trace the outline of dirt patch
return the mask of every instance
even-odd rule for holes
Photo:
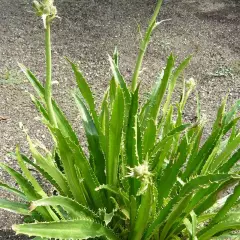
[[[144,70],[141,76],[143,93],[147,91],[154,81],[158,72],[164,65],[167,56],[172,52],[178,57],[177,63],[189,54],[194,53],[192,62],[184,77],[188,78],[192,76],[197,80],[202,104],[203,113],[207,114],[210,123],[214,117],[217,106],[222,98],[229,92],[229,102],[233,102],[240,97],[239,85],[240,60],[239,56],[240,50],[239,44],[240,30],[240,3],[236,0],[211,0],[207,1],[181,0],[165,0],[159,19],[171,18],[171,20],[161,25],[155,32],[145,59]],[[121,58],[120,64],[123,75],[130,80],[140,37],[137,30],[137,23],[144,29],[155,5],[156,0],[108,0],[104,1],[96,0],[57,0],[60,19],[55,21],[53,28],[53,57],[54,79],[59,81],[59,85],[54,87],[54,95],[72,122],[75,129],[79,130],[79,122],[78,113],[74,107],[70,92],[75,86],[74,80],[69,65],[63,60],[63,56],[68,56],[79,64],[94,90],[97,100],[101,97],[109,82],[110,74],[107,53],[111,54],[117,45]],[[20,121],[27,127],[32,138],[38,138],[49,147],[50,141],[45,129],[37,119],[37,114],[27,92],[32,92],[32,89],[18,70],[17,61],[25,64],[43,80],[44,62],[43,30],[41,21],[36,19],[31,11],[30,0],[21,1],[15,0],[1,0],[0,28],[2,33],[0,39],[0,116],[6,118],[0,120],[0,160],[15,166],[15,164],[7,154],[15,149],[16,144],[20,144],[22,150],[27,153],[27,147],[24,134],[20,131],[18,125]],[[17,216],[1,211],[0,228],[10,229],[11,224],[17,221]],[[194,115],[195,103],[193,98],[185,114],[190,120]],[[11,182],[9,178],[0,172],[1,179]],[[5,238],[0,235],[4,239],[17,239],[16,237],[10,238]],[[6,193],[0,192],[2,198]]]

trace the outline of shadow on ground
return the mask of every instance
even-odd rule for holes
[[[211,10],[201,11],[197,13],[196,14],[197,17],[202,20],[208,20],[217,21],[220,23],[225,23],[237,25],[240,23],[240,2],[237,0],[230,0],[226,1],[219,1],[219,7],[215,9]]]
[[[26,237],[21,235],[17,236],[16,236],[14,232],[10,230],[1,230],[0,233],[0,240],[26,240],[30,239]]]
[[[202,21],[202,24],[211,24],[212,26],[217,25],[218,29],[221,25],[225,32],[221,31],[222,32],[216,30],[214,34],[216,35],[218,40],[219,38],[222,43],[224,38],[227,39],[227,34],[231,35],[235,39],[237,39],[239,35],[239,31],[238,29],[240,25],[240,0],[216,0],[208,1],[186,0],[182,0],[181,3],[187,7],[193,13],[195,17]],[[230,43],[228,39],[228,47],[233,51],[237,52],[240,50],[239,41],[233,41]]]

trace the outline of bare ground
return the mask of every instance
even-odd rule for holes
[[[146,56],[143,73],[141,74],[142,84],[142,93],[147,92],[158,72],[163,67],[167,56],[172,52],[177,56],[179,61],[192,52],[194,56],[185,78],[194,77],[198,83],[198,88],[201,99],[203,113],[207,114],[210,123],[214,117],[217,106],[223,97],[229,92],[229,102],[233,102],[240,97],[239,85],[240,81],[240,2],[236,0],[210,0],[206,1],[194,0],[165,0],[159,19],[172,19],[162,24],[155,32]],[[54,95],[64,110],[76,129],[79,129],[79,119],[70,94],[75,85],[70,68],[62,56],[67,56],[76,61],[84,72],[94,90],[97,100],[102,95],[107,86],[110,76],[107,55],[112,53],[117,45],[121,56],[120,66],[123,74],[129,80],[132,74],[133,64],[136,57],[139,42],[138,23],[144,29],[155,5],[155,0],[104,0],[57,0],[60,19],[56,19],[53,29],[53,59],[54,77],[60,84],[54,88]],[[44,79],[44,52],[42,23],[31,11],[30,0],[1,0],[0,7],[0,101],[0,160],[16,167],[8,152],[14,151],[16,144],[20,144],[22,151],[27,152],[25,137],[18,126],[21,121],[29,131],[31,137],[40,139],[47,145],[51,144],[45,129],[36,118],[37,114],[27,92],[32,92],[31,87],[18,70],[17,62],[22,62],[38,75],[40,79]],[[0,239],[19,239],[9,229],[13,223],[21,221],[18,216],[0,210]],[[190,120],[194,115],[194,96],[185,114]],[[13,181],[0,171],[0,178],[8,183]],[[1,197],[13,198],[4,192],[0,192]]]

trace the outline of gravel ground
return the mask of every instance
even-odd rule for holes
[[[214,117],[217,106],[223,97],[229,92],[229,102],[233,102],[240,97],[239,85],[240,61],[240,2],[236,0],[210,0],[206,1],[194,0],[166,0],[163,6],[160,19],[172,19],[162,24],[155,32],[145,58],[144,69],[141,75],[142,83],[142,93],[147,92],[159,71],[164,65],[167,56],[172,52],[179,58],[178,62],[190,53],[195,53],[185,78],[193,77],[197,80],[203,113],[207,114],[210,123]],[[79,121],[78,114],[69,93],[76,86],[69,66],[62,56],[67,56],[77,62],[87,77],[95,93],[97,100],[102,95],[107,86],[110,76],[107,54],[111,54],[117,45],[121,58],[120,64],[122,72],[129,82],[139,43],[138,24],[144,29],[155,5],[155,0],[104,0],[57,0],[57,4],[60,18],[56,20],[53,26],[52,40],[53,44],[53,76],[60,84],[54,88],[54,95],[66,113],[76,130],[79,131]],[[40,79],[44,79],[44,57],[43,30],[41,21],[35,17],[31,10],[30,0],[1,0],[0,7],[0,101],[0,160],[16,167],[8,153],[14,151],[16,144],[20,144],[22,151],[28,153],[25,137],[18,126],[21,121],[29,131],[31,137],[41,139],[48,147],[51,143],[45,129],[36,118],[37,114],[31,102],[28,94],[32,89],[18,70],[17,62],[21,62],[28,66]],[[21,221],[18,216],[0,210],[0,239],[25,239],[14,235],[9,230],[12,224]],[[194,98],[193,96],[185,114],[190,120],[194,115]],[[0,172],[1,179],[11,184],[11,179],[7,176]],[[1,197],[13,198],[4,192],[0,192]]]

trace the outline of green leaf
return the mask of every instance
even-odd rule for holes
[[[179,146],[178,152],[179,156],[178,159],[175,160],[174,163],[172,162],[169,163],[164,171],[163,175],[159,181],[159,183],[157,187],[158,188],[158,192],[161,193],[158,197],[158,201],[159,207],[162,206],[164,198],[166,198],[169,194],[170,193],[172,188],[176,182],[179,171],[179,170],[185,162],[187,158],[187,154],[186,149],[187,141],[185,137],[181,142]]]
[[[135,240],[142,239],[142,236],[148,223],[148,219],[149,219],[151,213],[152,197],[152,193],[151,186],[148,186],[148,188],[145,193],[141,196],[141,203],[137,213],[136,219],[134,224],[134,228],[131,230],[130,237],[131,235],[130,239]]]
[[[21,198],[26,199],[26,196],[20,191],[12,187],[11,187],[8,185],[4,183],[0,182],[0,188],[1,188],[8,191],[8,192],[12,193]]]
[[[78,167],[81,173],[82,177],[87,184],[93,183],[92,174],[89,172],[91,168],[89,163],[86,158],[80,146],[73,143],[70,139],[63,136],[59,129],[53,128],[49,126],[57,141],[57,144],[60,157],[63,164],[65,175],[66,173],[67,182],[72,193],[76,201],[84,205],[87,205],[87,202],[85,194],[82,190],[79,177],[76,170],[75,166],[79,166]],[[95,189],[96,185],[94,182],[94,187],[88,190]],[[98,199],[97,205],[102,204]]]
[[[209,169],[214,160],[214,159],[217,155],[221,147],[221,142],[219,141],[216,145],[215,147],[207,159],[205,163],[202,168],[201,173],[203,175],[209,173],[207,172],[211,172],[213,171],[209,171]]]
[[[51,197],[45,198],[32,202],[31,207],[30,206],[31,211],[37,207],[42,206],[60,206],[66,210],[71,217],[72,219],[77,218],[86,217],[97,218],[96,214],[95,214],[90,210],[86,207],[76,202],[72,199],[66,197],[60,196],[55,196]]]
[[[206,232],[201,235],[198,236],[198,240],[207,240],[212,238],[215,234],[223,232],[227,230],[240,230],[240,222],[238,218],[238,221],[224,221],[217,224],[212,227]]]
[[[28,207],[28,204],[19,203],[17,202],[13,202],[8,200],[2,199],[0,199],[0,209],[4,209],[11,212],[23,215],[30,215]]]
[[[211,183],[216,182],[222,182],[227,181],[230,179],[234,179],[238,180],[240,178],[238,175],[228,174],[209,174],[204,176],[200,176],[202,175],[196,177],[192,179],[183,186],[182,191],[181,189],[182,194],[185,194],[194,189],[208,185]]]
[[[44,98],[45,91],[44,88],[40,82],[29,69],[28,69],[22,64],[18,63],[19,66],[22,71],[30,82],[38,94],[41,98],[41,99],[45,99]]]
[[[223,129],[219,127],[213,132],[211,134],[205,142],[201,148],[196,155],[194,154],[189,160],[185,171],[182,176],[181,176],[183,180],[185,180],[196,173],[200,173],[202,169],[202,168],[209,156],[211,154],[222,135],[222,131]],[[199,144],[201,139],[202,131],[202,129],[199,133],[199,137],[196,140],[196,148]]]
[[[48,161],[50,160],[42,156],[38,150],[35,147],[32,141],[28,135],[27,137],[31,153],[36,162],[37,166],[38,166],[46,172],[56,183],[58,187],[56,188],[58,189],[60,188],[62,193],[70,197],[72,196],[72,194],[67,183],[66,177],[65,177],[53,163],[53,161]]]
[[[100,127],[100,134],[99,134],[101,146],[103,151],[105,155],[106,160],[108,156],[109,142],[109,121],[110,117],[109,116],[108,101],[107,101],[109,93],[107,92],[104,97],[101,108],[101,112],[99,117]]]
[[[110,82],[109,92],[110,102],[110,107],[112,107],[112,105],[116,96],[117,85],[118,85],[116,82],[115,78],[113,77]]]
[[[236,127],[237,124],[240,119],[240,117],[238,117],[234,119],[230,122],[224,127],[223,135],[227,134],[229,130],[231,130]],[[232,140],[232,138],[229,139]]]
[[[150,118],[156,121],[157,118],[159,113],[161,103],[164,95],[166,91],[167,87],[172,71],[174,64],[174,59],[173,55],[170,55],[168,59],[166,68],[165,68],[163,76],[161,74],[159,77],[155,86],[154,87],[147,104],[147,106],[145,110],[143,121],[141,123],[143,126],[145,123],[146,119]]]
[[[55,115],[57,122],[58,129],[59,129],[64,136],[70,138],[72,142],[73,142],[78,145],[79,143],[78,138],[75,133],[70,124],[66,118],[63,113],[54,101],[53,102],[53,107]]]
[[[38,194],[28,180],[26,179],[19,173],[13,169],[4,164],[0,163],[0,167],[11,175],[15,180],[29,201],[33,201],[41,198],[41,195]],[[46,220],[51,221],[52,219],[52,218],[48,211],[44,208],[38,208],[37,210]]]
[[[162,171],[165,163],[165,160],[167,160],[168,156],[172,151],[173,144],[174,140],[174,138],[170,138],[165,144],[165,141],[162,147],[161,145],[161,151],[158,152],[152,159],[152,168],[157,177],[162,175]]]
[[[171,234],[175,234],[177,235],[181,233],[184,229],[185,228],[182,222],[182,220],[184,224],[184,218],[185,218],[194,211],[195,211],[196,207],[200,204],[205,200],[206,200],[209,195],[218,187],[219,183],[217,182],[212,182],[214,183],[209,183],[209,186],[205,185],[201,185],[199,189],[196,189],[196,192],[193,196],[191,200],[192,201],[189,201],[188,205],[185,209],[184,214],[181,215],[181,216],[171,229]],[[190,231],[192,235],[192,224],[189,222],[191,224],[191,228]],[[201,220],[200,221],[198,217],[198,222],[203,221],[205,221],[203,219]],[[214,214],[207,218],[208,219],[215,215]],[[175,198],[176,196],[172,197]]]
[[[171,199],[165,207],[161,208],[161,209],[157,214],[155,218],[150,224],[146,231],[145,232],[143,239],[147,239],[145,240],[151,239],[151,238],[159,229],[166,220],[168,216],[171,212],[173,208],[182,202],[185,197],[187,197],[191,194],[190,192],[184,197],[177,197],[173,199]]]
[[[229,112],[225,114],[224,119],[225,124],[229,124],[232,120],[234,116],[236,113],[237,112],[240,110],[240,100],[237,100],[236,102],[231,108]]]
[[[227,213],[232,207],[237,200],[239,199],[240,193],[240,184],[238,184],[234,189],[233,193],[228,197],[225,203],[218,212],[215,216],[210,223],[216,223],[224,219],[224,218]],[[240,220],[240,217],[239,218]]]
[[[61,159],[62,160],[66,176],[71,190],[75,198],[75,200],[79,199],[81,204],[86,205],[81,202],[81,198],[84,202],[84,198],[88,199],[89,205],[93,204],[97,209],[102,207],[104,199],[104,194],[99,194],[101,193],[95,191],[95,189],[99,184],[98,180],[85,155],[80,145],[77,145],[68,138],[64,137],[58,129],[53,128],[51,129],[55,136],[57,140],[58,147]],[[83,179],[84,187],[84,193],[80,186],[81,178]],[[78,173],[79,170],[80,176]]]
[[[45,121],[49,121],[49,118],[48,113],[43,105],[39,100],[34,97],[36,96],[30,95],[32,101],[37,109],[42,115],[42,116]]]
[[[172,121],[173,112],[173,108],[174,107],[170,106],[165,118],[164,121],[161,122],[161,125],[163,125],[162,134],[160,134],[164,137],[172,130],[173,126],[174,125]]]
[[[88,105],[89,108],[97,130],[99,130],[99,125],[98,118],[96,110],[94,98],[91,90],[87,82],[84,77],[75,64],[68,59],[66,58],[67,60],[71,65],[75,75],[78,87],[84,99]]]
[[[226,102],[226,98],[222,103],[218,110],[217,117],[214,124],[213,129],[211,134],[205,142],[198,153],[195,158],[190,158],[190,160],[182,177],[184,179],[188,178],[191,175],[195,173],[199,173],[202,171],[202,167],[203,167],[210,154],[211,154],[215,147],[218,143],[222,136],[223,132],[225,126],[223,121],[225,108]]]
[[[129,199],[127,195],[123,190],[116,187],[115,187],[108,185],[100,185],[100,186],[96,188],[96,192],[97,191],[104,189],[110,192],[115,194],[116,195],[121,197],[124,203],[125,201],[128,205],[129,202]]]
[[[138,122],[137,123],[138,103],[138,97],[139,85],[136,90],[132,96],[131,104],[129,112],[128,122],[128,126],[126,132],[126,141],[125,139],[126,145],[126,153],[127,165],[132,168],[138,165],[139,161],[138,154],[138,141],[137,143],[138,138],[137,134],[138,134],[137,130],[137,126]],[[136,195],[137,191],[138,187],[139,187],[137,181],[133,178],[129,178],[130,190],[130,194]]]
[[[143,158],[145,158],[149,151],[154,147],[156,135],[157,133],[157,129],[155,123],[155,121],[151,119],[150,118],[147,122],[146,131],[145,129],[144,135],[142,141],[143,141],[142,146],[142,150]]]
[[[176,136],[180,133],[187,129],[187,128],[192,125],[190,124],[185,124],[181,125],[175,128],[170,132],[169,131],[168,135],[158,142],[156,143],[152,151],[151,150],[151,155],[155,155],[156,154],[161,150],[162,150],[166,143],[170,140]]]
[[[228,158],[239,146],[240,144],[240,134],[238,134],[232,141],[228,142],[227,146],[223,149],[223,150],[214,160],[211,166],[210,167],[211,171],[215,171],[219,166],[227,162]]]
[[[115,47],[113,55],[113,58],[114,62],[118,68],[119,62],[119,53],[117,47]]]
[[[216,119],[213,125],[213,129],[212,132],[216,131],[217,129],[222,127],[224,123],[223,119],[224,120],[225,109],[226,105],[227,97],[225,97],[222,102],[218,110]]]
[[[98,131],[90,114],[88,110],[78,94],[77,93],[74,95],[76,103],[81,113],[81,115],[83,122],[84,127],[86,136],[88,141],[88,145],[89,151],[92,159],[93,157],[92,165],[99,182],[102,184],[106,182],[105,169],[105,159],[100,146],[100,141]]]
[[[47,195],[42,188],[35,178],[33,176],[26,166],[24,161],[23,160],[19,151],[19,150],[18,146],[16,150],[16,154],[18,162],[18,163],[27,179],[32,185],[36,192],[38,194],[42,197],[47,197]],[[55,213],[51,208],[47,207],[46,208],[46,209],[53,219],[54,220],[59,220],[58,216]]]
[[[192,240],[197,240],[196,232],[197,228],[197,217],[195,213],[194,212],[193,210],[190,214],[192,222],[191,222],[186,218],[183,220],[184,224],[185,225],[188,232],[189,232],[190,238]]]
[[[233,166],[239,161],[240,157],[240,148],[232,155],[233,156],[219,168],[218,167],[218,172],[222,173],[226,173],[230,171]]]
[[[193,210],[190,214],[192,221],[192,240],[196,240],[197,238],[196,234],[197,232],[197,216],[194,212]]]
[[[52,177],[46,172],[38,165],[36,164],[24,155],[22,153],[21,156],[23,160],[24,161],[30,165],[31,165],[47,180],[59,191],[62,196],[66,195],[65,191],[64,193],[63,191]]]
[[[116,97],[113,103],[111,117],[109,125],[109,149],[106,166],[107,184],[114,186],[118,186],[118,179],[119,161],[119,157],[121,144],[123,127],[124,123],[124,99],[122,91],[120,87],[118,87],[117,90]]]
[[[192,57],[193,56],[189,56],[182,62],[181,63],[177,68],[172,75],[169,85],[167,97],[166,101],[163,107],[163,113],[166,113],[169,107],[170,102],[176,83],[176,82],[179,77],[183,71],[188,65]]]
[[[25,179],[22,175],[13,169],[4,164],[0,163],[0,167],[11,175],[15,180],[18,184],[20,188],[21,188],[24,194],[25,194],[29,201],[35,200],[39,198],[41,198],[39,194],[37,194],[32,186],[29,181]]]
[[[58,239],[85,239],[99,237],[103,236],[110,240],[120,240],[111,230],[96,222],[91,219],[87,218],[83,218],[77,220],[69,221],[65,221],[45,223],[21,224],[23,225],[13,225],[13,230],[18,234],[24,234],[30,236],[35,236]]]
[[[217,188],[213,189],[213,191],[200,205],[195,208],[195,213],[198,215],[202,214],[204,212],[213,206],[217,201],[220,193],[221,193],[227,189],[228,189],[234,185],[235,184],[239,182],[239,179],[235,178],[230,178],[218,186]]]
[[[166,225],[165,223],[163,230],[161,231],[160,240],[164,240],[168,234],[169,231],[171,227],[175,222],[180,215],[184,210],[187,207],[188,203],[192,197],[192,194],[190,194],[185,197],[173,208],[166,221]]]
[[[186,212],[191,212],[191,210],[193,210],[200,204],[217,188],[218,188],[219,184],[219,182],[223,182],[225,180],[229,178],[227,177],[222,179],[221,177],[218,182],[217,178],[216,181],[211,182],[212,178],[213,180],[212,176],[209,176],[210,181],[206,179],[209,177],[205,176],[205,181],[204,178],[203,177],[199,179],[199,182],[203,180],[203,186],[201,183],[202,188],[198,189],[192,198],[188,205],[186,209]],[[205,182],[205,185],[204,183]]]
[[[54,100],[52,100],[53,108],[55,115],[55,117],[57,121],[57,125],[58,127],[61,131],[64,136],[71,138],[71,140],[77,144],[79,143],[78,139],[70,124],[69,123],[63,113],[59,108]],[[45,97],[44,99],[45,94],[45,90],[41,83],[40,82],[34,75],[34,74],[23,65],[21,64],[19,64],[19,65],[21,69],[28,79],[40,97],[43,102],[45,102]],[[42,116],[46,116],[47,115],[43,112],[45,111],[39,111],[44,115]]]
[[[155,231],[161,226],[166,219],[169,214],[174,206],[178,203],[180,203],[182,199],[197,190],[207,186],[208,185],[212,182],[223,182],[228,180],[232,178],[236,180],[238,176],[227,174],[214,174],[210,175],[202,176],[195,177],[197,178],[191,180],[184,185],[179,193],[167,203],[167,205],[162,208],[158,213],[156,217],[149,227],[145,234],[145,238],[143,239],[150,239],[150,238]],[[195,206],[195,204],[193,204],[191,208],[188,208],[188,211],[191,212]],[[212,201],[215,203],[216,201],[217,200]],[[196,212],[196,214],[201,214],[197,212]]]
[[[133,229],[134,227],[135,221],[137,214],[138,207],[137,204],[136,197],[132,195],[130,197],[130,229]]]
[[[126,106],[130,104],[131,98],[130,93],[127,87],[127,85],[123,77],[120,72],[118,67],[111,57],[109,55],[109,60],[112,72],[115,80],[121,87],[122,88],[125,100],[125,102]]]
[[[18,162],[18,163],[22,170],[24,175],[25,175],[26,179],[31,183],[37,193],[38,194],[42,196],[42,197],[46,197],[47,196],[45,192],[43,190],[39,183],[37,181],[32,175],[26,166],[22,158],[18,147],[16,149],[16,155]]]

